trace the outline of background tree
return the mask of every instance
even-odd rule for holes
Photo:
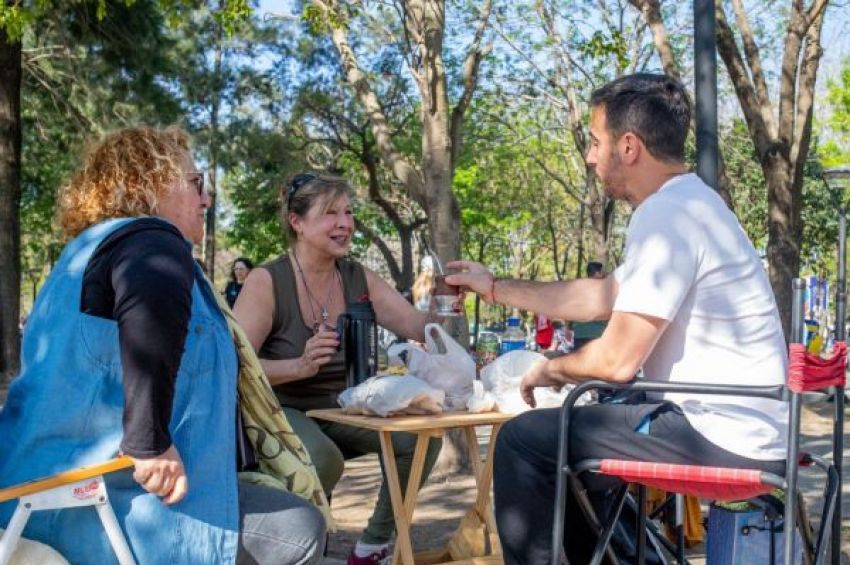
[[[22,139],[20,113],[20,88],[22,77],[20,40],[22,21],[8,20],[9,16],[0,11],[0,22],[7,24],[0,27],[0,265],[4,265],[0,272],[0,384],[18,370],[20,345],[19,346],[18,328],[20,305],[20,227],[19,215],[21,191],[21,145]],[[1,3],[8,10],[13,4],[12,0]]]
[[[765,67],[751,20],[742,0],[716,3],[717,33],[718,50],[732,84],[754,145],[767,187],[767,224],[768,238],[766,248],[769,276],[786,334],[790,323],[791,291],[789,281],[799,273],[802,229],[803,178],[812,136],[813,105],[818,68],[822,54],[821,33],[828,0],[789,1],[779,66],[775,73],[777,83],[772,100],[768,83],[772,70]],[[656,31],[656,38],[665,36],[664,22],[658,10],[643,9],[643,13]],[[759,19],[756,29],[769,29],[766,18],[775,18],[776,10],[755,14]],[[727,6],[731,6],[735,21],[734,28],[727,20]],[[663,41],[657,41],[663,58],[669,61],[669,53],[663,49]],[[632,2],[646,7],[653,2]]]

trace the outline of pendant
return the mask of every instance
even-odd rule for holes
[[[322,323],[325,325],[329,317],[329,313],[325,307],[322,307],[321,312]]]

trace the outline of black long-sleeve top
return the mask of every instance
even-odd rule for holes
[[[125,399],[121,451],[133,457],[148,458],[160,455],[173,443],[168,428],[171,417],[175,381],[183,353],[191,311],[194,271],[190,245],[173,225],[157,218],[143,218],[118,229],[103,240],[91,258],[84,274],[81,302],[81,313],[117,321]]]

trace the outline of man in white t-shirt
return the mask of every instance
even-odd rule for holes
[[[611,319],[601,337],[572,354],[538,363],[524,376],[521,387],[524,399],[534,407],[534,389],[594,379],[622,382],[632,380],[641,367],[649,380],[746,385],[774,385],[783,383],[787,361],[785,344],[773,295],[758,255],[736,219],[716,193],[685,167],[684,148],[690,121],[690,102],[680,82],[663,75],[640,74],[621,77],[594,92],[591,99],[590,148],[586,157],[610,197],[627,200],[634,210],[627,233],[624,263],[604,280],[584,279],[546,283],[516,280],[498,280],[480,264],[460,260],[448,266],[465,270],[446,281],[481,294],[486,300],[542,313],[554,318],[585,321]],[[634,399],[624,403],[590,405],[576,409],[571,425],[570,460],[614,458],[761,469],[784,474],[784,448],[787,431],[787,405],[769,400],[669,394],[661,398]],[[499,434],[495,454],[495,511],[507,564],[531,565],[550,562],[559,410],[533,410],[507,423]],[[587,562],[586,552],[595,535],[576,512],[568,512],[564,546],[572,563]],[[583,477],[591,492],[612,487],[611,478]]]

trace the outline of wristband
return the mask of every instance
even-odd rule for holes
[[[489,291],[485,299],[489,304],[495,304],[495,291],[496,277],[491,277],[491,283]]]

